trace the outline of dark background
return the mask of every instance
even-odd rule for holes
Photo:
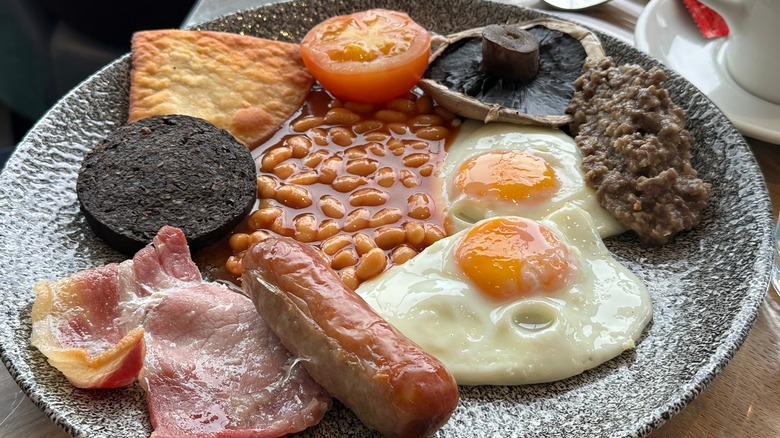
[[[130,37],[135,30],[170,28],[179,28],[196,0],[101,0],[0,0],[0,169],[12,152],[14,147],[39,118],[63,95],[97,70],[130,50]]]

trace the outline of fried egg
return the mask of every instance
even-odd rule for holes
[[[573,203],[591,214],[602,238],[624,232],[625,228],[599,204],[594,190],[586,185],[583,178],[581,154],[574,140],[560,130],[504,123],[483,123],[471,120],[463,123],[459,135],[449,147],[447,155],[439,174],[443,181],[447,234],[453,234],[484,218],[502,215],[516,215],[540,220],[567,203]]]
[[[642,281],[614,259],[599,237],[591,216],[579,207],[568,204],[540,221],[514,216],[498,216],[480,221],[472,227],[438,241],[404,264],[393,267],[376,278],[362,284],[356,291],[380,314],[429,353],[440,359],[461,385],[514,385],[554,381],[575,375],[600,364],[633,347],[652,316],[651,298]]]

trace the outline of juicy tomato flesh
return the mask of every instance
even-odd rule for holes
[[[322,86],[337,98],[367,103],[378,103],[406,95],[420,79],[427,67],[430,50],[430,34],[415,22],[405,13],[381,9],[372,9],[366,11],[330,18],[317,25],[306,35],[301,43],[301,52],[304,62],[309,70]]]

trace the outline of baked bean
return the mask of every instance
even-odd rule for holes
[[[380,121],[376,120],[367,120],[356,123],[352,128],[353,132],[357,134],[363,134],[371,131],[375,131],[380,129],[384,127],[384,123]]]
[[[353,101],[348,101],[344,103],[343,107],[346,109],[356,113],[361,114],[367,113],[373,111],[375,107],[373,104],[357,102]]]
[[[359,159],[354,159],[347,162],[346,167],[347,172],[355,175],[364,176],[368,176],[372,174],[377,170],[378,166],[378,161],[373,159],[367,158],[357,158]]]
[[[447,137],[449,133],[448,129],[442,126],[433,126],[423,127],[415,131],[416,136],[428,140],[441,140]]]
[[[422,114],[430,114],[433,110],[433,99],[428,95],[423,95],[418,98],[415,102],[415,109],[417,113]]]
[[[359,115],[347,109],[343,108],[333,108],[326,113],[323,119],[324,123],[331,125],[351,125],[359,121],[361,118]]]
[[[427,142],[419,140],[411,140],[407,142],[407,145],[413,149],[420,150],[425,150],[429,149],[429,145]]]
[[[340,176],[333,180],[331,184],[334,190],[342,193],[346,193],[351,192],[361,185],[367,184],[368,181],[363,177],[356,176],[350,175],[343,175],[345,176]]]
[[[374,232],[374,240],[377,246],[385,251],[404,243],[407,234],[403,228],[391,227],[379,227]]]
[[[245,251],[253,243],[249,234],[245,233],[236,233],[229,237],[229,245],[231,249],[234,253]]]
[[[405,145],[403,141],[402,140],[393,138],[387,142],[387,146],[389,150],[394,151],[399,150],[399,149],[403,151],[405,149]]]
[[[296,132],[304,132],[308,130],[316,127],[322,125],[324,121],[323,117],[313,116],[308,116],[294,121],[291,125],[292,130]]]
[[[339,276],[342,282],[348,287],[353,290],[357,289],[360,283],[355,273],[355,268],[351,266],[343,269],[339,272]]]
[[[352,144],[355,137],[355,134],[348,128],[340,126],[331,128],[329,131],[328,130],[331,141],[340,146],[346,147]]]
[[[335,270],[339,270],[345,268],[349,266],[353,266],[358,263],[358,257],[353,248],[349,247],[345,247],[334,254],[331,260],[331,267]]]
[[[375,180],[377,184],[383,187],[388,188],[395,184],[396,175],[395,171],[390,167],[383,167],[378,169],[375,175]]]
[[[280,180],[285,180],[291,176],[297,171],[298,165],[294,162],[286,162],[276,166],[273,170],[274,175],[276,175]]]
[[[316,171],[312,170],[306,170],[308,171],[303,171],[291,176],[286,180],[290,184],[307,185],[311,185],[319,181],[319,175]]]
[[[407,188],[411,188],[419,185],[420,183],[415,174],[407,169],[401,169],[399,173],[399,178],[402,184]]]
[[[323,195],[318,202],[318,206],[320,210],[327,216],[331,218],[339,219],[343,217],[346,213],[345,207],[341,201],[337,198],[333,196],[329,195]]]
[[[391,150],[393,155],[396,156],[400,156],[404,154],[405,152],[404,148],[398,148]]]
[[[409,121],[409,125],[413,128],[418,128],[432,126],[443,125],[445,122],[443,118],[435,114],[421,114],[414,117]]]
[[[265,231],[261,230],[258,230],[253,232],[250,236],[251,242],[251,244],[257,243],[270,237],[270,234]]]
[[[430,159],[430,155],[423,153],[415,153],[407,155],[402,159],[404,166],[413,168],[417,168],[428,162]]]
[[[384,107],[391,110],[399,111],[403,113],[410,114],[415,111],[415,104],[412,100],[404,98],[397,98],[389,101],[384,104]]]
[[[368,210],[364,208],[359,208],[349,213],[345,219],[343,229],[346,232],[352,232],[360,230],[365,228],[368,226],[370,219],[370,214]]]
[[[349,159],[355,159],[367,157],[368,154],[364,146],[355,146],[347,148],[344,152],[345,156]]]
[[[317,241],[323,241],[337,234],[341,229],[337,222],[331,219],[326,219],[319,224],[317,235]]]
[[[384,157],[385,155],[385,151],[384,146],[380,143],[375,142],[371,142],[366,145],[366,150],[370,152],[374,155],[380,157]]]
[[[354,241],[356,250],[358,255],[362,256],[369,251],[377,247],[375,243],[368,235],[361,233],[357,233],[354,237]]]
[[[294,235],[293,234],[294,239],[304,243],[309,243],[315,241],[317,238],[317,233],[318,229],[317,224],[317,220],[313,214],[308,213],[306,214],[298,215],[293,219]]]
[[[406,241],[413,245],[418,246],[424,242],[425,238],[425,230],[423,224],[415,221],[405,222],[404,227],[406,234]]]
[[[390,257],[393,263],[397,265],[402,264],[411,259],[418,254],[417,251],[410,247],[405,245],[401,245],[392,251]]]
[[[259,199],[257,205],[257,209],[261,209],[274,206],[274,199],[270,198],[272,199]]]
[[[432,200],[427,194],[419,192],[412,195],[407,198],[408,208],[408,216],[415,219],[422,220],[428,219],[431,215],[431,208]]]
[[[349,195],[349,203],[353,206],[377,206],[385,204],[389,198],[389,194],[374,188],[364,188],[355,191]]]
[[[277,183],[275,179],[269,176],[258,176],[257,181],[257,186],[258,196],[261,198],[273,198],[276,191]]]
[[[299,209],[309,207],[313,202],[309,191],[302,187],[294,185],[283,185],[276,190],[275,199],[283,205],[292,208]]]
[[[320,146],[327,146],[329,143],[328,136],[328,132],[323,128],[316,127],[318,128],[313,128],[308,131],[308,134],[315,143]]]
[[[434,166],[430,164],[429,164],[419,168],[419,174],[424,177],[428,177],[432,175],[434,170]]]
[[[329,155],[329,151],[322,149],[315,151],[310,154],[302,161],[305,166],[312,169],[316,168],[322,161],[326,157]]]
[[[265,172],[272,172],[275,167],[292,156],[292,151],[290,147],[286,146],[279,146],[271,149],[265,152],[261,160],[261,170]]]
[[[424,242],[425,246],[429,246],[446,236],[445,232],[437,226],[433,224],[425,224],[425,238]]]
[[[385,225],[389,225],[397,222],[402,219],[403,215],[402,211],[397,208],[383,208],[374,214],[371,219],[369,225],[370,227],[375,228]]]
[[[387,127],[390,130],[394,133],[399,135],[403,135],[407,133],[408,131],[408,127],[406,124],[398,122],[399,123],[388,123]]]
[[[400,123],[405,122],[406,118],[407,117],[405,113],[400,111],[387,109],[381,109],[375,113],[375,117],[379,120],[384,122],[395,123]]]
[[[320,174],[319,181],[324,184],[331,184],[336,178],[340,172],[341,166],[344,159],[339,156],[331,156],[324,160],[321,165],[319,170]]]
[[[340,250],[344,248],[352,243],[352,239],[348,235],[340,234],[331,237],[325,240],[321,245],[321,250],[327,255],[331,256]]]
[[[243,270],[242,257],[237,255],[231,255],[228,259],[225,266],[228,272],[232,275],[237,277],[243,275]]]
[[[380,143],[384,142],[390,137],[389,134],[388,134],[381,132],[370,132],[366,134],[365,133],[364,138],[365,140],[371,142],[380,142]]]
[[[276,219],[280,217],[283,213],[280,207],[265,207],[257,210],[251,213],[248,220],[248,225],[251,229],[256,230],[268,227]]]
[[[359,280],[366,280],[374,277],[384,271],[387,265],[387,258],[384,252],[378,248],[374,248],[361,257],[355,269],[355,274]]]
[[[269,229],[275,233],[282,236],[290,237],[294,234],[294,230],[292,228],[288,228],[285,223],[284,216],[277,217],[270,225]]]
[[[339,99],[335,98],[331,101],[331,102],[329,106],[331,108],[340,108],[344,107],[344,102]]]
[[[306,157],[309,153],[311,149],[312,145],[311,141],[307,137],[300,135],[296,135],[285,140],[285,144],[291,148],[293,158],[300,159]]]

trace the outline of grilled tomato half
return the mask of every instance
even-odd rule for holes
[[[301,52],[305,65],[322,86],[337,98],[366,103],[378,103],[402,96],[409,92],[421,78],[428,64],[431,41],[430,33],[411,19],[406,13],[382,9],[371,9],[365,11],[330,18],[313,27],[301,42]]]

